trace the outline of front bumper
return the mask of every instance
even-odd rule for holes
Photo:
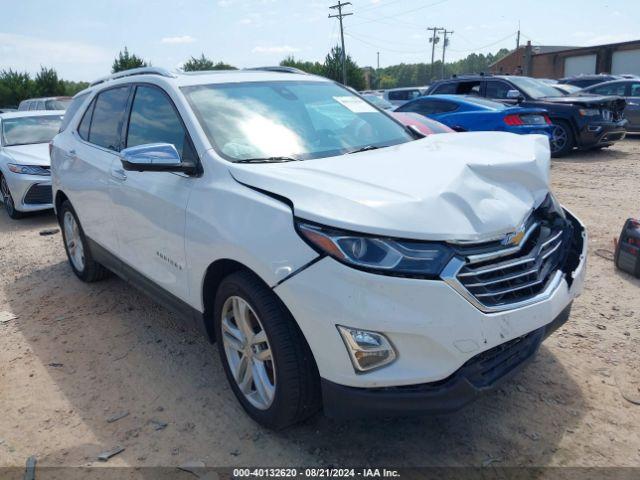
[[[47,176],[17,174],[9,172],[4,174],[15,205],[16,210],[23,212],[27,212],[45,210],[53,208],[51,184],[51,178]]]
[[[612,145],[614,143],[625,138],[627,132],[626,127],[627,123],[626,119],[618,122],[592,122],[584,125],[579,133],[579,142],[578,147],[583,148],[589,148]]]
[[[568,320],[571,308],[571,303],[550,323],[534,331],[474,356],[449,377],[438,382],[407,386],[370,388],[355,388],[341,385],[322,379],[323,406],[325,414],[335,418],[354,418],[374,416],[415,415],[450,413],[460,409],[483,394],[494,389],[521,370],[532,360],[543,340]]]
[[[313,353],[321,377],[329,389],[332,384],[363,389],[412,386],[445,381],[474,357],[505,343],[543,328],[560,316],[582,290],[586,268],[586,232],[576,218],[581,242],[574,253],[570,269],[563,277],[555,289],[538,302],[515,309],[488,313],[480,310],[444,281],[378,275],[350,268],[330,258],[321,259],[274,288],[296,319]],[[384,333],[395,349],[398,356],[394,362],[384,367],[363,374],[355,372],[336,325],[341,325]]]

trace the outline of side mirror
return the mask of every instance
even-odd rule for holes
[[[507,91],[506,98],[509,99],[517,100],[519,102],[523,101],[524,99],[523,95],[521,94],[519,90],[515,89],[511,89]]]
[[[155,143],[153,144],[146,144],[123,149],[120,153],[121,160],[124,170],[131,171],[182,172],[189,173],[193,171],[196,166],[182,161],[179,154],[174,145],[166,143]]]

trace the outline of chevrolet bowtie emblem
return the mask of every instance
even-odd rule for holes
[[[513,232],[506,235],[501,242],[502,245],[509,246],[518,246],[523,239],[525,235],[525,227],[523,226],[517,230]]]

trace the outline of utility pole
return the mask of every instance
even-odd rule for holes
[[[329,7],[331,9],[337,9],[339,14],[333,15],[329,15],[328,18],[337,18],[339,19],[341,39],[342,66],[342,81],[343,85],[347,85],[346,55],[344,40],[343,25],[343,17],[353,15],[353,13],[342,13],[342,8],[346,6],[351,5],[351,2],[345,2],[341,3],[339,0],[337,4]]]
[[[516,43],[516,49],[518,49],[520,44],[520,20],[518,23],[518,27]]]
[[[442,79],[446,78],[445,77],[445,53],[449,42],[449,38],[447,38],[448,33],[449,34],[453,35],[454,31],[448,31],[444,28],[443,35],[444,33],[443,38],[442,65]]]
[[[380,53],[378,50],[377,55],[377,60],[376,79],[376,86],[379,90],[380,86]]]
[[[438,32],[444,30],[440,27],[429,27],[426,31],[432,31],[432,37],[428,40],[432,45],[432,50],[430,70],[430,77],[433,78],[433,69],[435,57],[435,47],[439,40],[439,38],[437,35]]]
[[[380,65],[380,53],[378,50],[377,55],[377,68],[379,71]]]

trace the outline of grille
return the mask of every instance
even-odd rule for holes
[[[52,202],[52,187],[49,185],[41,185],[35,184],[30,188],[25,196],[24,201],[25,204],[36,204],[34,205],[51,204]]]
[[[519,247],[506,248],[502,246],[492,251],[467,256],[467,263],[458,271],[457,278],[461,285],[481,304],[488,307],[497,307],[531,299],[543,291],[551,280],[557,273],[565,257],[568,231],[566,224],[559,222],[553,224],[531,220]]]

